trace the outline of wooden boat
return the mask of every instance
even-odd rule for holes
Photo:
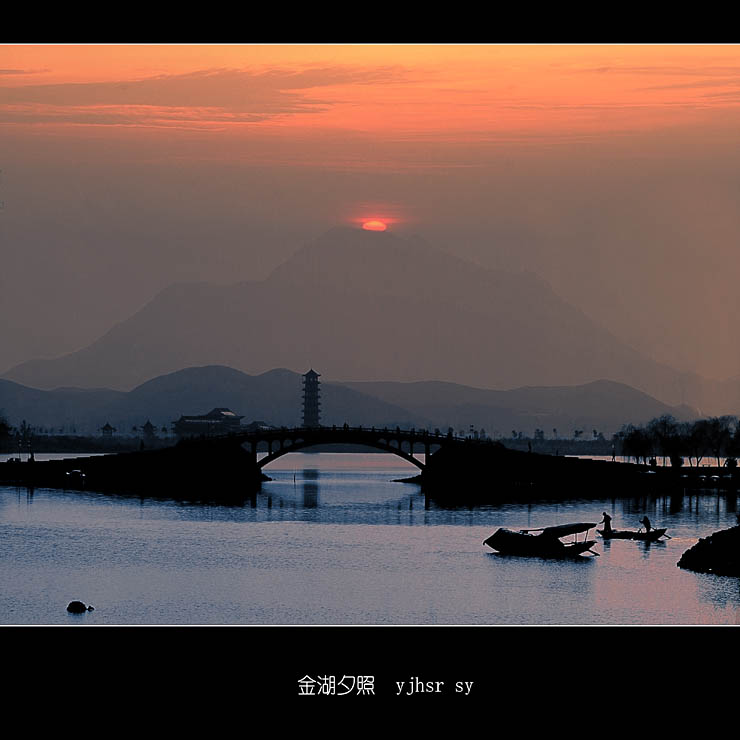
[[[629,539],[645,541],[657,541],[661,536],[665,535],[667,528],[660,528],[656,529],[652,529],[648,532],[642,531],[618,530],[597,530],[603,539]]]
[[[578,542],[577,534],[588,531],[597,526],[596,523],[574,523],[543,528],[514,531],[506,528],[500,528],[485,540],[484,544],[502,554],[510,555],[533,556],[548,558],[559,558],[576,557],[588,551],[595,555],[599,555],[590,548],[596,544],[595,540],[588,540],[586,535],[585,540]],[[570,542],[564,542],[560,539],[573,534],[575,539]],[[532,535],[531,532],[540,532]]]

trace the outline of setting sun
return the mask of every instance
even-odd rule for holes
[[[363,223],[362,227],[364,230],[377,231],[385,231],[387,228],[387,224],[379,220],[370,220]]]

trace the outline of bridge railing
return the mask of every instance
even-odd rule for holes
[[[324,425],[308,427],[277,427],[253,431],[251,430],[235,431],[219,435],[213,435],[212,439],[218,439],[260,437],[278,437],[285,434],[293,435],[302,433],[313,434],[324,432],[340,432],[385,434],[407,438],[472,443],[483,443],[490,444],[496,440],[488,438],[476,438],[468,436],[462,436],[424,429],[408,429],[368,426],[352,426],[345,424],[343,425]]]

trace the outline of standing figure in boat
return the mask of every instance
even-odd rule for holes
[[[646,515],[640,521],[640,523],[644,525],[646,532],[650,532],[651,528],[651,524],[650,521]]]
[[[612,517],[605,512],[603,512],[603,520],[599,522],[604,524],[604,528],[603,533],[610,533],[613,531],[611,525],[611,521]]]

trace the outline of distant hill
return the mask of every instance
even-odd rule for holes
[[[437,426],[446,429],[450,425],[456,430],[468,430],[471,424],[477,429],[484,428],[488,434],[508,436],[514,429],[531,435],[536,428],[541,428],[549,439],[555,427],[562,437],[570,437],[576,429],[583,430],[585,438],[590,438],[594,429],[609,437],[627,423],[640,424],[667,413],[682,421],[699,417],[698,411],[687,406],[669,406],[642,392],[621,383],[602,380],[582,385],[557,387],[526,387],[505,391],[494,391],[441,382],[396,383],[390,382],[347,382],[346,386],[391,403],[402,403],[409,412],[434,419]]]
[[[258,420],[277,426],[297,426],[301,424],[302,408],[302,379],[300,374],[282,369],[276,369],[257,376],[251,376],[228,367],[210,366],[190,368],[155,378],[128,392],[72,389],[42,390],[31,388],[6,380],[0,380],[0,408],[15,427],[25,420],[33,426],[51,428],[57,432],[62,425],[68,433],[73,426],[78,434],[96,434],[105,423],[110,423],[121,433],[130,433],[132,428],[150,420],[158,431],[183,415],[197,415],[206,413],[216,407],[227,407],[244,417],[243,424]],[[321,383],[322,422],[328,424],[396,425],[406,427],[428,425],[428,420],[397,406],[335,383]]]
[[[626,423],[641,423],[666,413],[685,419],[699,415],[690,408],[668,406],[645,394],[622,384],[602,380],[581,386],[546,388],[524,388],[508,391],[491,391],[443,382],[367,382],[339,383],[321,382],[321,423],[416,428],[468,430],[470,424],[491,434],[508,435],[514,429],[532,435],[535,428],[542,428],[549,437],[555,427],[562,436],[572,436],[574,429],[583,429],[587,438],[595,428],[608,437]],[[16,427],[24,420],[33,426],[71,432],[73,426],[77,434],[96,434],[105,423],[110,423],[122,434],[129,434],[134,426],[139,427],[149,419],[159,431],[183,415],[204,414],[216,407],[226,407],[245,417],[242,422],[263,421],[276,426],[296,426],[301,424],[302,402],[302,375],[285,369],[274,369],[255,377],[223,365],[189,368],[154,378],[127,392],[104,389],[84,390],[74,389],[38,390],[0,379],[0,409]]]
[[[127,414],[132,418],[142,418],[148,414],[163,418],[178,418],[180,414],[202,414],[220,405],[245,416],[244,422],[260,420],[276,426],[300,426],[302,418],[302,375],[285,369],[274,369],[254,377],[223,365],[189,368],[155,378],[137,387],[119,401],[110,413]],[[407,409],[369,396],[364,393],[339,384],[323,382],[321,386],[321,423],[341,425],[345,423],[370,425],[390,424],[414,424]]]
[[[123,392],[106,389],[87,389],[61,388],[51,391],[32,388],[7,380],[0,379],[0,411],[8,420],[12,426],[19,426],[23,420],[34,426],[49,428],[58,434],[63,426],[65,433],[71,433],[73,428],[81,434],[94,433],[106,422],[104,410],[116,405],[119,400],[127,395]]]
[[[257,375],[277,366],[300,370],[313,366],[330,378],[409,382],[435,378],[481,388],[582,385],[602,378],[630,385],[670,405],[689,404],[707,413],[734,413],[740,411],[740,383],[715,384],[657,363],[622,342],[554,293],[547,283],[531,273],[487,269],[435,249],[417,239],[402,239],[387,232],[370,232],[357,229],[335,229],[300,250],[262,282],[245,282],[224,286],[201,283],[173,285],[88,347],[60,358],[26,362],[7,372],[5,378],[37,388],[68,386],[131,389],[151,378],[187,367],[219,364]]]

